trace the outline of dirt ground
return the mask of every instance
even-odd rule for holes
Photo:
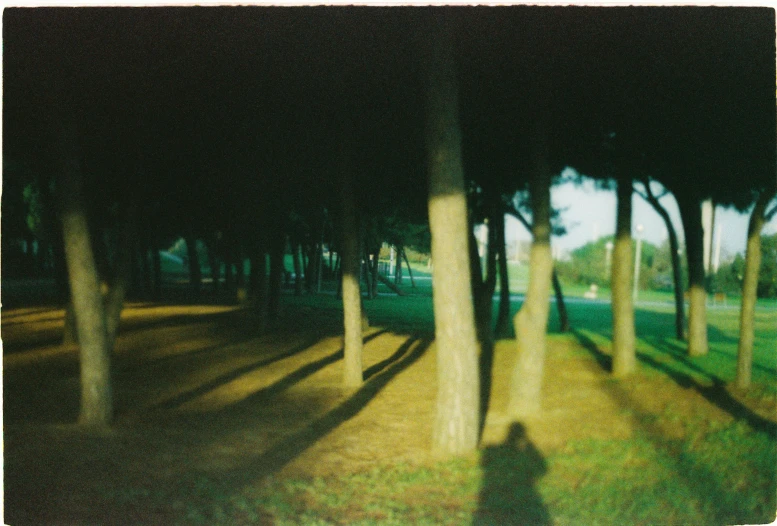
[[[64,311],[48,307],[2,310],[5,483],[5,522],[9,524],[170,524],[185,504],[177,500],[160,505],[153,497],[161,486],[174,495],[196,495],[198,480],[218,480],[226,492],[259,484],[268,477],[309,476],[366,471],[379,462],[425,463],[432,460],[428,455],[436,392],[436,350],[430,334],[398,334],[383,328],[369,329],[364,350],[365,384],[361,389],[342,390],[340,321],[335,314],[292,309],[269,331],[261,333],[251,311],[222,306],[169,306],[135,303],[125,309],[114,365],[116,424],[110,431],[85,431],[74,425],[78,408],[78,350],[59,345]],[[573,437],[627,438],[639,428],[652,425],[649,416],[671,411],[682,416],[727,422],[733,418],[725,403],[746,405],[753,415],[773,423],[777,414],[773,398],[746,399],[720,386],[685,385],[662,375],[641,375],[628,383],[611,381],[601,365],[607,360],[607,349],[584,349],[568,340],[552,340],[546,362],[543,417],[525,421],[529,439],[543,455],[558,449]],[[501,341],[496,344],[491,402],[483,437],[484,446],[503,442],[510,422],[504,413],[507,383],[515,351],[512,341]],[[669,436],[682,432],[664,421],[656,432]]]

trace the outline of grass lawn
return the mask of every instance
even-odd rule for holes
[[[631,380],[609,379],[610,306],[601,302],[569,302],[573,332],[549,335],[542,415],[515,423],[505,416],[506,392],[516,350],[512,339],[496,342],[490,401],[480,451],[463,459],[439,459],[428,455],[436,392],[436,359],[430,296],[384,296],[364,302],[372,327],[365,335],[365,385],[355,390],[341,389],[341,306],[333,295],[299,296],[285,296],[283,316],[265,332],[258,331],[254,312],[226,305],[130,304],[125,310],[113,368],[117,421],[110,431],[86,431],[75,426],[78,402],[78,350],[58,345],[63,313],[59,307],[3,309],[4,373],[5,522],[11,524],[752,524],[773,522],[777,508],[777,431],[776,376],[777,314],[771,305],[758,306],[753,389],[745,394],[727,385],[734,376],[738,309],[709,309],[710,354],[700,358],[685,357],[683,342],[674,341],[672,308],[651,304],[637,309],[639,371]],[[558,325],[552,309],[551,330]]]

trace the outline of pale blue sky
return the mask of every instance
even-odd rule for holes
[[[563,249],[574,249],[601,236],[612,235],[615,229],[616,200],[614,192],[609,190],[598,190],[591,181],[587,181],[582,185],[565,183],[552,188],[551,197],[553,206],[560,208],[567,207],[562,217],[569,231],[565,236],[553,238],[552,244]],[[721,257],[744,251],[749,215],[740,213],[733,209],[716,208],[716,231],[713,235],[713,243],[717,237],[717,229],[721,227]],[[642,198],[634,193],[633,202],[633,234],[636,234],[636,225],[643,224],[643,238],[655,244],[659,244],[667,238],[666,228],[662,219]],[[674,196],[668,195],[661,199],[661,203],[668,209],[681,241],[684,237]],[[530,236],[523,226],[514,219],[508,216],[507,221],[507,239],[529,240]],[[772,234],[777,232],[777,216],[764,227],[763,234]]]

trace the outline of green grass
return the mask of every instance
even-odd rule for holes
[[[581,524],[724,524],[768,522],[774,518],[775,500],[773,496],[775,484],[774,467],[777,457],[774,441],[764,434],[755,433],[744,424],[734,423],[699,435],[695,440],[670,440],[644,434],[629,441],[615,440],[579,440],[567,445],[566,450],[547,459],[551,467],[548,476],[539,484],[543,500],[551,506],[559,522]]]
[[[674,312],[671,305],[647,305],[636,308],[636,332],[638,339],[638,351],[643,369],[659,370],[665,374],[686,374],[705,384],[717,379],[727,382],[734,379],[738,339],[739,310],[735,308],[708,309],[708,332],[710,352],[705,356],[691,359],[686,356],[686,344],[674,338]],[[432,332],[434,328],[432,298],[426,295],[401,297],[386,295],[373,300],[363,300],[371,325],[391,327],[396,330]],[[774,380],[777,373],[777,312],[769,302],[759,302],[756,312],[753,364],[753,381],[764,385],[767,390],[777,391]],[[608,346],[612,336],[611,322],[612,316],[610,304],[595,302],[574,302],[567,305],[572,327],[599,346]],[[330,295],[307,295],[292,300],[316,309],[337,313],[342,310],[341,301]],[[549,324],[551,337],[573,338],[569,335],[558,335],[558,312],[552,303]],[[512,301],[511,306],[511,319],[520,307],[520,301]],[[497,314],[498,301],[493,301],[494,320]]]
[[[630,440],[604,440],[580,439],[569,442],[564,449],[538,462],[545,466],[522,466],[518,472],[538,472],[536,480],[522,480],[509,465],[522,459],[500,459],[498,450],[486,449],[475,460],[441,463],[430,471],[403,466],[378,468],[366,481],[362,476],[342,477],[318,485],[298,480],[295,491],[316,494],[316,500],[304,499],[282,487],[267,488],[275,505],[265,508],[282,524],[538,524],[547,513],[556,524],[752,524],[771,522],[777,509],[776,490],[777,443],[771,434],[721,387],[735,378],[738,326],[738,309],[709,309],[708,314],[710,352],[706,356],[689,359],[684,343],[674,339],[672,307],[655,305],[636,309],[639,376],[672,378],[681,386],[702,393],[711,403],[741,416],[731,424],[689,419],[669,407],[662,415],[637,415],[651,420]],[[751,401],[772,400],[777,393],[775,350],[777,346],[777,314],[769,304],[760,303],[757,311],[752,390],[746,395]],[[365,303],[372,324],[428,331],[434,330],[431,298],[385,296]],[[554,332],[549,338],[569,342],[582,354],[591,354],[585,347],[586,339],[602,350],[611,344],[611,312],[609,304],[580,302],[569,304],[570,316],[577,335]],[[685,439],[670,439],[661,435],[657,420],[684,429]],[[304,298],[311,304],[325,305],[335,313],[340,307],[333,298]],[[428,505],[426,500],[417,501],[413,495],[431,495],[440,506]],[[551,329],[557,330],[557,313],[552,309]],[[509,487],[494,485],[493,481],[516,481]],[[358,496],[337,501],[336,495]],[[513,302],[513,314],[521,305]]]
[[[288,479],[276,478],[233,494],[215,481],[202,478],[194,488],[192,498],[182,503],[186,524],[243,524],[268,520],[275,524],[542,524],[550,521],[560,525],[679,524],[755,524],[773,522],[777,508],[777,441],[744,417],[727,424],[683,417],[670,407],[661,415],[636,416],[649,420],[629,440],[580,438],[546,457],[501,447],[489,447],[468,458],[421,467],[406,464],[380,465],[367,472],[326,478]],[[705,357],[687,358],[685,343],[674,339],[674,318],[671,293],[641,292],[636,315],[640,375],[673,378],[678,384],[720,397],[726,391],[714,388],[732,380],[735,376],[739,308],[708,308],[710,352]],[[404,297],[388,295],[364,302],[372,326],[386,326],[398,331],[433,332],[434,326],[430,280],[418,280],[418,290],[412,291],[406,275],[404,289],[419,295]],[[569,341],[585,354],[609,347],[611,340],[611,307],[605,302],[575,302],[567,304],[575,334],[559,334],[556,307],[551,305],[550,339]],[[754,387],[749,397],[772,397],[776,394],[777,302],[759,301],[756,313],[756,334],[753,362]],[[330,316],[341,316],[341,302],[332,295],[308,295],[284,300]],[[683,428],[682,438],[669,438],[660,434],[659,420]],[[582,295],[586,288],[564,287],[568,296]],[[521,306],[517,300],[511,304],[513,315]],[[413,269],[416,276],[428,275],[423,269]],[[713,403],[734,403],[724,398]],[[608,293],[600,288],[600,298]]]
[[[118,503],[133,501],[140,494],[144,500],[166,505],[173,501],[181,524],[369,525],[549,524],[570,525],[673,524],[755,524],[772,522],[777,508],[777,441],[742,418],[726,423],[682,416],[670,406],[661,414],[635,414],[636,432],[629,440],[580,438],[543,457],[530,446],[520,449],[491,445],[468,457],[426,465],[382,464],[363,472],[322,478],[270,478],[238,489],[222,480],[200,476],[182,493],[181,488],[126,489],[113,497]],[[709,309],[710,353],[705,357],[687,359],[683,343],[673,339],[673,314],[670,306],[639,307],[636,314],[640,374],[665,376],[705,385],[734,378],[738,316],[737,309]],[[432,332],[434,324],[431,296],[384,296],[364,302],[372,324],[398,330]],[[770,305],[761,304],[757,310],[753,374],[758,386],[753,396],[775,393],[777,333],[777,314]],[[570,317],[578,335],[552,333],[549,338],[578,344],[573,352],[585,353],[586,340],[602,349],[611,343],[610,306],[604,303],[578,302],[569,304]],[[310,309],[323,316],[341,316],[341,302],[332,295],[285,296],[288,305]],[[682,438],[670,438],[661,433],[661,422],[683,428]],[[556,328],[556,313],[552,308],[551,330]],[[513,313],[521,306],[513,302]]]
[[[543,459],[540,455],[501,446],[491,446],[468,458],[439,462],[428,467],[399,464],[378,466],[366,472],[327,478],[276,479],[234,495],[220,495],[221,489],[214,481],[202,480],[196,490],[211,496],[198,507],[196,498],[187,504],[187,524],[230,524],[254,521],[262,514],[271,517],[274,524],[384,524],[548,524],[620,525],[625,524],[753,524],[769,522],[774,518],[775,463],[777,458],[774,441],[764,434],[756,434],[744,424],[738,423],[698,431],[690,441],[670,440],[642,433],[628,441],[582,439],[569,442],[564,449]],[[687,423],[692,432],[699,422]]]

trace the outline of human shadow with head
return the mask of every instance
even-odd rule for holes
[[[481,463],[483,474],[483,484],[479,499],[479,505],[473,519],[473,525],[547,525],[553,523],[550,516],[535,485],[540,477],[546,473],[547,465],[543,457],[526,435],[525,427],[521,423],[515,422],[511,425],[506,440],[501,444],[487,447],[482,454]]]

